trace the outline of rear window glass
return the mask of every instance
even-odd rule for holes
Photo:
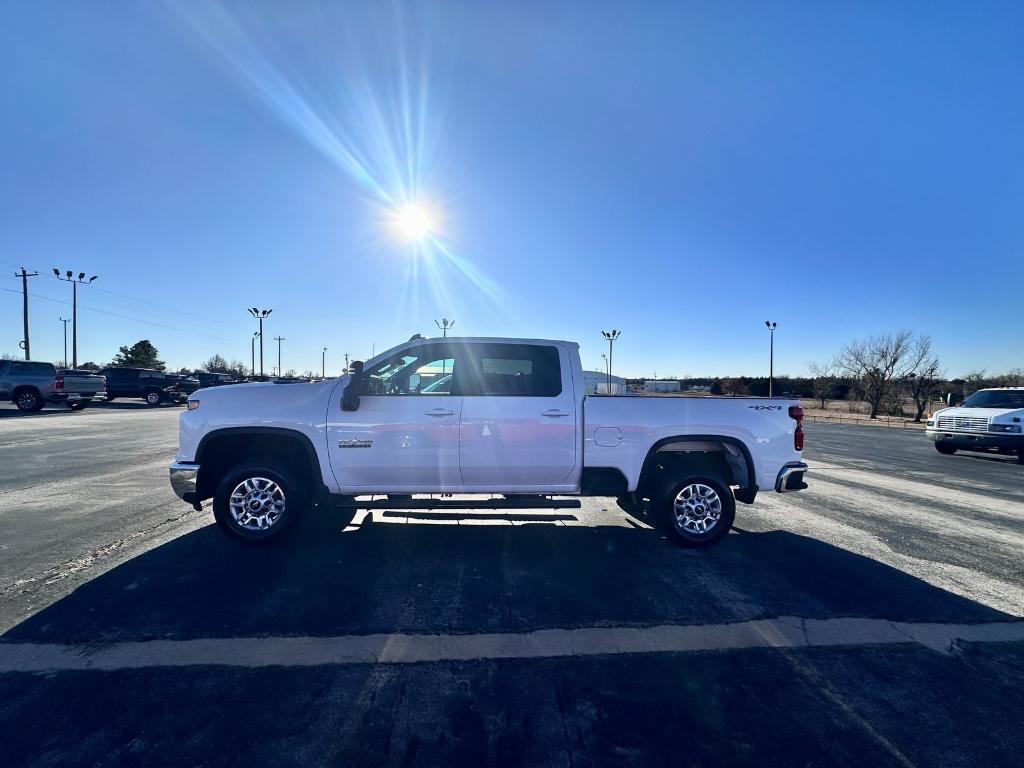
[[[554,347],[510,344],[469,345],[467,349],[467,369],[459,387],[464,395],[551,397],[559,395],[562,390],[561,375],[558,349]]]

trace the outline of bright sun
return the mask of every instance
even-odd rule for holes
[[[426,212],[419,206],[415,204],[409,204],[400,209],[397,213],[398,224],[405,237],[410,240],[421,240],[432,231],[432,223]]]

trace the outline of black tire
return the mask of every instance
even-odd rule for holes
[[[952,455],[958,452],[956,448],[938,440],[935,444],[935,448],[938,453],[945,455]]]
[[[20,411],[24,413],[35,413],[41,411],[45,404],[43,398],[37,390],[27,388],[15,391],[12,400]]]
[[[84,409],[89,406],[89,401],[80,401],[76,402],[69,403],[69,408],[74,411],[79,411]]]
[[[238,465],[227,472],[216,488],[213,498],[214,516],[221,529],[234,538],[250,543],[260,543],[278,539],[296,527],[297,520],[307,513],[311,505],[309,494],[292,470],[269,459],[248,461]],[[235,512],[232,509],[232,493],[246,494],[236,500]],[[255,501],[262,506],[248,508]],[[247,481],[250,487],[244,488]]]
[[[666,482],[651,501],[652,508],[657,526],[679,545],[690,547],[704,547],[716,544],[727,535],[734,522],[736,505],[735,499],[729,486],[714,476],[694,474]],[[707,528],[704,532],[698,532],[692,528],[700,525],[699,519],[677,515],[675,509],[678,496],[683,507],[693,504],[693,510],[699,515],[704,514],[703,523]]]
[[[149,389],[144,393],[143,398],[148,405],[155,407],[160,405],[164,399],[164,393],[158,389]]]

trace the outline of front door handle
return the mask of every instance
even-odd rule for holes
[[[551,409],[541,413],[542,416],[554,418],[559,417],[565,417],[570,415],[568,412],[555,409]]]
[[[454,411],[448,409],[440,408],[435,408],[426,411],[425,415],[438,417],[445,416],[450,416],[454,415]]]

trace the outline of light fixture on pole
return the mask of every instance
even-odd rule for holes
[[[446,338],[447,332],[450,328],[454,326],[454,320],[449,321],[447,318],[443,318],[439,321],[435,319],[435,323],[439,329],[441,329],[443,334],[443,338]]]
[[[71,320],[60,317],[59,319],[63,325],[64,349],[63,362],[63,366],[65,369],[68,367],[67,360],[67,324]]]
[[[607,371],[607,393],[611,395],[611,379],[612,373],[613,345],[614,341],[619,337],[621,333],[619,330],[614,329],[611,331],[602,331],[602,334],[609,344],[608,362]]]
[[[76,278],[71,270],[67,270],[63,276],[58,268],[53,268],[54,275],[60,280],[71,283],[73,287],[72,337],[72,369],[77,368],[77,285],[81,283],[88,284],[92,283],[99,276],[93,275],[86,280],[86,273],[80,272]]]
[[[773,368],[774,346],[774,331],[777,326],[776,322],[766,320],[765,323],[770,332],[770,363],[769,386],[769,398],[773,397]]]
[[[325,360],[326,352],[328,348],[323,346],[322,355],[322,379],[326,379],[325,370]]]
[[[248,309],[251,315],[259,321],[260,357],[260,376],[264,377],[263,337],[263,320],[272,313],[273,309],[259,309],[254,307]]]

